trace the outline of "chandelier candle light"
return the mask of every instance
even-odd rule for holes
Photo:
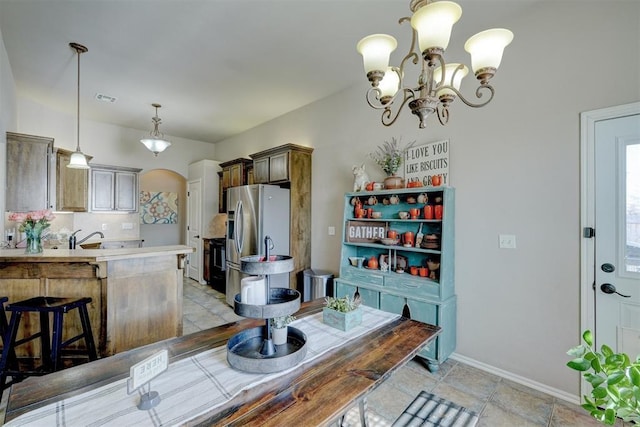
[[[159,125],[161,124],[161,120],[158,116],[158,108],[161,108],[161,104],[153,103],[152,106],[155,107],[156,111],[155,117],[152,117],[152,121],[154,125],[154,129],[150,132],[150,136],[142,139],[139,141],[143,144],[157,157],[158,153],[162,152],[172,144],[164,138],[164,134],[159,131]]]
[[[446,64],[443,56],[448,45],[453,24],[459,20],[463,9],[457,4],[450,1],[410,0],[410,8],[413,13],[412,17],[404,17],[399,20],[400,24],[409,21],[412,27],[412,42],[408,53],[401,62],[399,67],[389,66],[389,56],[397,47],[397,39],[385,34],[376,34],[368,36],[358,42],[357,49],[363,58],[366,75],[372,86],[367,92],[367,101],[372,108],[382,109],[382,123],[386,126],[392,125],[397,119],[404,105],[408,103],[411,110],[420,120],[419,128],[425,128],[429,114],[436,113],[441,124],[446,125],[449,118],[449,105],[458,97],[468,106],[476,108],[486,106],[494,98],[494,88],[488,83],[499,67],[504,49],[513,40],[513,33],[506,29],[492,29],[481,32],[469,38],[463,47],[471,54],[472,69],[480,84],[476,90],[476,96],[479,100],[487,90],[489,94],[488,99],[478,103],[471,102],[463,97],[459,90],[462,79],[467,75],[468,69],[465,65],[457,63]],[[422,57],[418,86],[412,88],[405,86],[404,77],[405,64],[411,59],[416,65]],[[391,105],[399,105],[398,109],[393,113]],[[416,41],[419,47],[416,52]]]

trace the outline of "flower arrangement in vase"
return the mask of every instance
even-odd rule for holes
[[[25,253],[35,254],[43,252],[42,241],[42,234],[50,225],[50,223],[55,217],[51,210],[38,210],[40,211],[22,212],[16,212],[10,213],[8,220],[14,222],[20,223],[18,230],[25,233],[27,242]]]
[[[281,345],[287,343],[288,329],[288,324],[296,320],[295,316],[289,315],[284,316],[276,317],[270,319],[271,332],[272,336],[271,337],[274,345]]]
[[[333,297],[325,297],[325,306],[323,309],[323,322],[333,327],[346,331],[362,323],[362,311],[360,308],[360,299],[357,295],[355,298],[351,298],[347,295],[341,298]]]
[[[404,180],[401,178],[395,175],[399,169],[405,156],[407,151],[414,145],[416,141],[412,141],[404,147],[400,146],[401,138],[392,137],[391,142],[385,141],[383,145],[376,147],[378,148],[376,152],[370,154],[371,158],[377,163],[387,175],[387,177],[384,182],[385,188],[389,189],[404,188]]]

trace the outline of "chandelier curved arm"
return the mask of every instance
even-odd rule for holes
[[[401,113],[403,108],[407,103],[415,98],[415,93],[413,89],[407,88],[403,88],[402,90],[397,92],[393,99],[395,100],[401,91],[403,94],[403,99],[394,114],[391,108],[392,102],[388,103],[381,117],[381,121],[383,125],[388,126],[393,125]]]
[[[436,108],[437,114],[437,116],[441,125],[445,125],[448,123],[449,117],[449,113],[448,104],[441,104]]]
[[[444,89],[448,89],[454,92],[459,99],[465,104],[470,107],[479,108],[484,106],[491,102],[493,98],[495,93],[494,89],[491,85],[485,84],[478,87],[475,92],[477,98],[479,99],[483,97],[483,91],[489,91],[490,95],[488,99],[483,102],[478,103],[474,103],[468,100],[463,96],[461,92],[454,87],[449,85],[438,88],[438,90]]]
[[[416,50],[417,37],[417,33],[415,29],[411,28],[412,34],[411,46],[408,52],[402,60],[400,64],[399,70],[400,82],[400,87],[404,86],[403,85],[403,81],[405,64],[408,60],[412,59],[413,64],[417,65],[420,60],[420,56]],[[403,24],[405,22],[410,22],[411,18],[409,17],[404,17],[399,20],[399,24]]]

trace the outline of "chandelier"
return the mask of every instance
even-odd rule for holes
[[[77,142],[76,151],[71,154],[69,162],[67,165],[68,168],[77,169],[89,169],[86,157],[82,152],[80,148],[80,55],[87,52],[88,50],[84,45],[72,42],[68,45],[77,52],[77,117],[76,115],[77,123]]]
[[[160,132],[158,127],[161,123],[161,120],[158,116],[158,108],[161,108],[161,105],[153,102],[152,106],[155,107],[156,111],[155,117],[152,117],[152,121],[154,125],[154,129],[150,133],[149,137],[144,138],[139,141],[147,147],[157,158],[158,153],[162,152],[172,144],[164,138],[164,134]]]
[[[486,106],[494,98],[494,88],[488,83],[499,67],[504,49],[513,40],[513,33],[505,29],[492,29],[481,32],[469,38],[463,47],[471,54],[472,69],[480,83],[474,95],[481,101],[475,103],[468,100],[459,92],[461,81],[468,74],[468,69],[465,65],[457,63],[446,64],[443,55],[448,45],[453,24],[459,20],[463,9],[457,4],[450,1],[410,0],[410,9],[413,13],[411,17],[404,17],[399,20],[399,24],[409,21],[412,28],[412,40],[410,49],[398,67],[389,66],[389,56],[397,47],[397,39],[385,34],[376,34],[368,36],[358,42],[357,50],[363,57],[365,72],[372,86],[367,92],[366,97],[368,103],[373,109],[383,109],[381,120],[385,126],[391,126],[398,118],[404,105],[408,103],[410,109],[420,120],[419,128],[425,128],[427,119],[432,113],[436,113],[441,124],[446,125],[449,119],[449,106],[457,97],[468,106],[476,108]],[[416,87],[405,86],[404,76],[405,66],[410,59],[416,66],[421,59],[421,70]],[[484,92],[488,92],[488,98],[481,100]],[[398,106],[394,113],[391,106]],[[420,49],[416,51],[416,41]]]

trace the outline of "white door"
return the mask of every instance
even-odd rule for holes
[[[188,220],[187,229],[187,233],[188,245],[194,248],[196,251],[190,254],[188,268],[188,277],[192,278],[200,283],[205,283],[202,279],[202,254],[203,250],[201,237],[202,223],[201,213],[202,195],[202,181],[199,179],[188,182],[187,205],[187,216]]]
[[[595,209],[594,285],[596,346],[606,344],[618,352],[626,352],[633,360],[640,352],[640,114],[596,121],[594,131],[594,159],[595,173],[593,177]]]

